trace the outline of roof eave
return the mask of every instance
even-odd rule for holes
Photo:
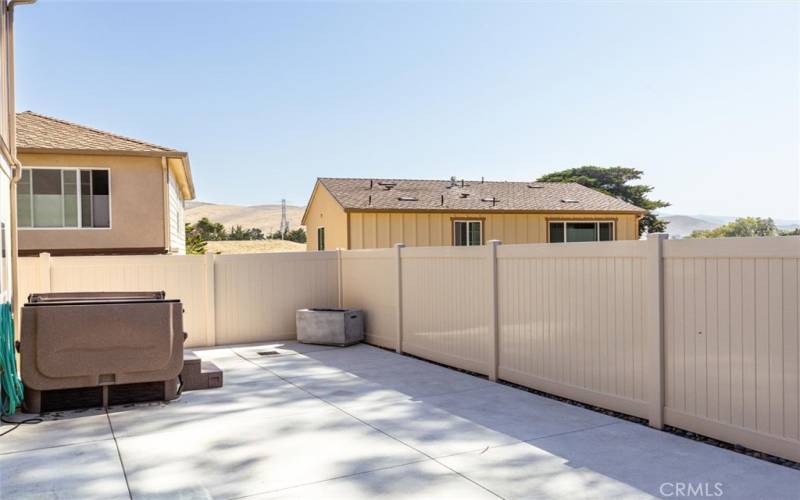
[[[188,153],[181,151],[173,150],[155,151],[118,150],[102,149],[82,149],[60,148],[28,147],[17,147],[18,154],[57,154],[80,155],[115,156],[132,156],[153,157],[188,158]]]
[[[179,158],[181,158],[184,170],[186,181],[187,186],[189,191],[188,196],[185,196],[185,200],[194,200],[196,196],[195,188],[192,175],[188,154],[187,154]]]
[[[474,209],[459,209],[446,207],[438,208],[375,208],[345,207],[344,210],[348,213],[356,212],[379,213],[407,213],[411,212],[418,213],[492,213],[515,214],[602,214],[613,215],[618,214],[643,215],[647,213],[645,210],[594,210],[589,209],[559,210],[531,209],[532,210],[519,209],[480,208]]]

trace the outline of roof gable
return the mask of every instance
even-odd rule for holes
[[[173,149],[81,125],[29,111],[16,114],[16,136],[18,150],[54,150],[65,151],[72,150],[81,151],[145,153],[182,155],[182,153]]]
[[[338,202],[347,210],[426,211],[479,211],[580,212],[615,212],[644,213],[645,210],[611,196],[575,183],[513,182],[429,180],[385,179],[321,178],[317,181],[323,185]]]

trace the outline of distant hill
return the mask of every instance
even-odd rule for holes
[[[306,245],[289,241],[277,240],[250,240],[248,241],[211,241],[207,242],[206,249],[208,253],[221,254],[260,253],[287,252],[301,252],[306,251]]]
[[[713,229],[727,223],[734,221],[737,217],[729,216],[701,215],[675,215],[661,214],[659,217],[670,222],[667,228],[667,232],[671,235],[684,237],[689,235],[695,230],[706,230]],[[800,226],[800,221],[795,220],[773,219],[779,230],[792,230]]]
[[[659,217],[669,222],[666,231],[671,235],[679,236],[683,237],[687,236],[696,230],[708,230],[713,229],[722,224],[722,223],[705,220],[690,216],[682,215],[664,215]]]
[[[251,206],[225,205],[193,201],[186,203],[185,219],[188,223],[193,223],[206,216],[210,221],[222,223],[228,230],[233,226],[240,225],[245,228],[255,227],[260,229],[266,234],[271,233],[279,229],[281,218],[281,204],[271,204]],[[291,230],[299,227],[305,207],[287,206],[287,215]]]

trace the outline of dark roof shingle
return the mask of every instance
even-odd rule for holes
[[[28,111],[17,113],[16,121],[17,133],[17,147],[22,150],[29,149],[42,149],[65,150],[121,152],[142,153],[181,153],[176,150],[119,135]]]
[[[320,178],[319,181],[345,209],[368,210],[402,210],[471,211],[590,212],[595,211],[645,213],[643,209],[608,195],[575,183],[510,182],[480,181],[457,181],[453,186],[450,180],[361,179],[345,178]]]

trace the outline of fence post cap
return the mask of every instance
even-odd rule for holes
[[[487,243],[488,245],[492,245],[496,246],[502,244],[501,240],[495,239],[491,240],[490,239]]]
[[[650,240],[668,240],[669,238],[669,234],[667,233],[647,233],[647,239]]]
[[[406,245],[403,243],[395,243],[394,247],[397,248],[404,248]]]

